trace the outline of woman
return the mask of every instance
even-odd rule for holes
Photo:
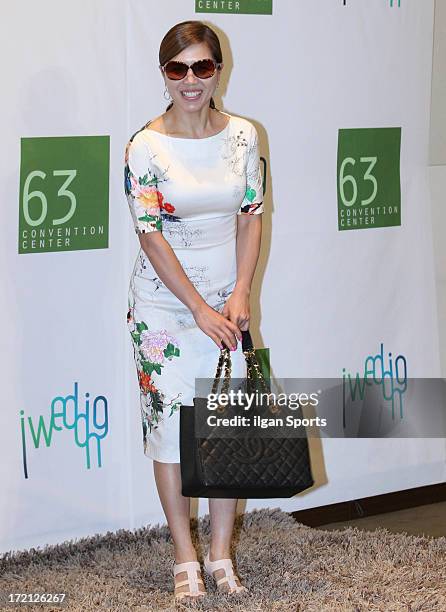
[[[185,21],[172,27],[162,40],[159,53],[160,69],[172,101],[164,114],[148,122],[129,139],[125,156],[125,188],[131,215],[141,245],[130,281],[127,320],[132,339],[140,389],[144,453],[153,460],[155,481],[174,543],[175,553],[175,599],[202,596],[206,593],[190,532],[190,498],[182,497],[179,446],[179,406],[193,404],[196,378],[214,378],[222,341],[235,352],[231,355],[233,377],[245,377],[245,360],[241,348],[241,330],[248,330],[250,317],[250,288],[258,258],[261,238],[262,186],[256,129],[248,120],[216,110],[213,98],[223,68],[221,48],[215,32],[200,21]],[[246,590],[235,573],[229,556],[237,499],[209,499],[211,543],[204,560],[205,569],[217,582],[217,588],[230,592]]]

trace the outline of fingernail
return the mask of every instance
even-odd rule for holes
[[[231,349],[231,350],[235,351],[236,350],[236,346],[232,346]]]

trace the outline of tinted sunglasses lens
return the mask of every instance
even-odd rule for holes
[[[181,62],[171,61],[166,64],[165,69],[165,73],[168,78],[174,80],[180,80],[186,76],[188,70],[188,66]]]
[[[207,60],[202,60],[198,61],[193,64],[193,71],[196,77],[203,79],[209,78],[213,75],[215,71],[215,67],[214,63],[210,60],[206,59]]]

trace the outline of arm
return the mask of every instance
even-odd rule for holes
[[[250,307],[249,300],[251,289],[251,285],[259,255],[261,239],[262,221],[262,214],[243,214],[237,216],[237,232],[236,247],[237,269],[237,277],[235,286],[222,311],[223,315],[238,325],[241,330],[245,331],[249,329],[250,317]]]
[[[261,241],[263,205],[263,182],[260,170],[260,160],[257,130],[253,127],[251,133],[246,170],[247,185],[245,195],[237,213],[237,233],[236,246],[237,276],[234,288],[224,307],[222,314],[238,325],[243,332],[249,328],[250,314],[249,298],[251,290],[251,285],[259,255]]]
[[[262,214],[252,215],[237,215],[237,240],[236,244],[237,262],[237,280],[234,290],[242,291],[249,296],[251,289],[251,285],[259,255],[261,242],[262,222]]]

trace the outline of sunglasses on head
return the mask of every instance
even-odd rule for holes
[[[169,79],[174,80],[181,80],[186,76],[190,66],[196,78],[205,79],[213,76],[217,68],[220,69],[222,64],[216,62],[212,59],[202,59],[189,64],[178,61],[168,61],[164,66],[160,66],[160,68]]]

